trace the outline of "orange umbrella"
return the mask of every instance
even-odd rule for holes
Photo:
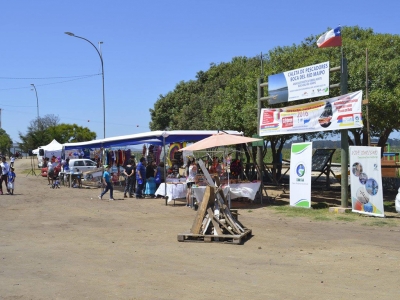
[[[251,138],[247,137],[228,134],[220,132],[197,142],[191,145],[181,149],[178,151],[193,151],[202,150],[215,147],[231,145],[239,144],[258,141],[263,140],[260,138]]]

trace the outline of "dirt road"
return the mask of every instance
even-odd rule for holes
[[[99,190],[69,188],[49,189],[46,179],[20,173],[25,169],[29,169],[28,160],[23,159],[16,162],[17,177],[15,195],[0,195],[0,299],[395,299],[400,298],[399,276],[400,264],[400,220],[395,220],[395,226],[366,226],[362,218],[354,223],[343,221],[317,221],[306,218],[290,218],[278,213],[273,206],[240,208],[240,221],[253,231],[253,237],[243,245],[232,245],[216,243],[177,242],[177,234],[188,231],[193,222],[196,212],[182,205],[166,206],[163,199],[124,199],[121,192],[116,192],[114,201],[97,200]]]

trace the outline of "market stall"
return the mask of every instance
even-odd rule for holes
[[[170,145],[174,143],[187,142],[191,141],[193,142],[201,140],[214,134],[218,131],[212,130],[178,130],[174,131],[155,131],[129,135],[113,137],[85,142],[71,143],[67,143],[63,145],[64,154],[72,151],[72,150],[78,153],[80,150],[90,148],[103,149],[102,157],[106,158],[104,149],[115,147],[121,147],[142,144],[146,144],[162,146],[164,150],[163,157],[164,161],[164,165],[167,165],[167,154],[165,149],[167,145]],[[228,131],[229,134],[235,136],[241,136],[243,133],[236,131]],[[164,193],[161,195],[167,195],[167,185],[164,185]],[[173,148],[170,154],[172,155],[177,152],[177,148]],[[166,169],[164,169],[164,173],[166,173]]]
[[[179,151],[194,151],[207,150],[207,155],[210,159],[209,162],[210,166],[208,166],[201,161],[202,165],[201,167],[204,174],[210,173],[218,177],[222,188],[227,197],[229,206],[230,206],[230,200],[238,198],[247,198],[251,200],[254,200],[257,193],[260,189],[261,181],[251,182],[245,180],[241,180],[238,176],[238,168],[241,168],[240,160],[233,159],[232,154],[232,150],[227,150],[226,146],[259,141],[257,138],[250,138],[242,136],[234,136],[224,132],[220,132],[182,149]],[[196,198],[197,202],[201,202],[206,187],[201,187],[201,184],[192,185],[192,195]],[[218,157],[210,154],[210,152],[216,150],[211,150],[220,147],[224,148],[221,162]],[[232,177],[233,173],[235,175],[234,180]],[[210,182],[211,179],[206,181]]]

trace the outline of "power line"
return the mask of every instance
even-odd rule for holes
[[[81,75],[71,76],[66,76],[48,77],[1,77],[0,75],[0,79],[4,79],[21,80],[39,80],[54,79],[69,78],[86,77],[87,77],[99,75],[102,73],[98,74]]]
[[[101,73],[97,74],[87,75],[84,75],[81,77],[68,80],[56,82],[44,84],[36,84],[36,86],[44,86],[58,84],[67,82],[74,81],[82,79],[85,79],[90,77],[97,76],[101,75]],[[8,88],[0,89],[0,90],[4,91],[5,90],[10,90],[25,89],[30,88],[28,89],[32,88],[30,86],[28,87],[22,87]]]

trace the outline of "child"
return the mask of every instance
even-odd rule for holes
[[[10,167],[10,170],[7,175],[8,176],[8,180],[7,187],[9,191],[10,195],[13,195],[14,190],[14,186],[16,175],[14,172],[14,168],[12,167]]]

